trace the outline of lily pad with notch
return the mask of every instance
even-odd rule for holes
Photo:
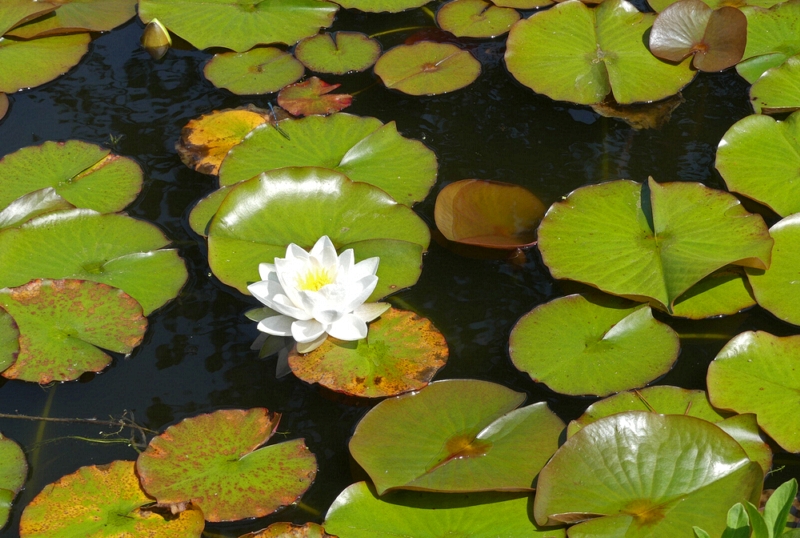
[[[380,57],[374,67],[375,74],[380,77],[386,87],[412,95],[436,95],[450,92],[466,87],[477,79],[481,71],[481,65],[468,50],[463,50],[453,44],[423,41],[408,45],[400,45],[389,50]]]
[[[750,100],[754,110],[758,114],[770,114],[791,112],[800,109],[800,54],[789,58],[779,66],[768,69],[750,88]]]
[[[105,32],[121,25],[135,16],[137,0],[48,0],[59,8],[51,11],[12,29],[5,35],[27,39],[43,36],[64,34],[80,32]]]
[[[305,72],[305,67],[290,54],[274,47],[259,47],[243,52],[231,52],[215,54],[204,67],[204,74],[208,80],[218,88],[224,88],[238,95],[257,95],[277,92],[282,88],[299,80]]]
[[[454,492],[502,490],[507,491],[528,491],[532,489],[535,477],[558,447],[558,439],[564,428],[563,422],[542,402],[519,408],[525,399],[525,395],[491,382],[475,380],[446,380],[433,383],[420,391],[385,400],[370,410],[358,424],[349,445],[352,456],[371,477],[379,495],[394,489],[407,489]]]
[[[302,438],[262,447],[274,434],[280,419],[280,414],[272,414],[262,407],[246,410],[222,410],[185,419],[152,440],[146,450],[139,455],[136,465],[143,489],[161,504],[177,504],[190,502],[201,509],[207,521],[217,522],[264,516],[297,501],[313,482],[317,471],[316,459],[306,446]]]
[[[734,266],[725,266],[707,276],[691,287],[678,298],[673,305],[672,316],[693,319],[702,319],[735,314],[756,305],[756,301],[750,284],[745,275],[743,268]]]
[[[280,91],[277,98],[278,104],[290,113],[296,116],[321,115],[328,115],[343,110],[351,105],[353,97],[348,94],[336,94],[330,93],[338,88],[341,84],[328,84],[316,77],[311,77],[305,81],[285,87]]]
[[[737,72],[751,84],[755,83],[768,69],[782,65],[789,58],[800,53],[800,0],[791,0],[776,5],[769,9],[753,6],[741,8],[748,20],[747,33],[747,42],[742,61],[736,66]]]
[[[65,73],[77,64],[86,53],[91,39],[87,32],[72,35],[44,37],[28,40],[0,36],[0,64],[3,68],[0,72],[0,92],[9,93],[43,84],[52,80]]]
[[[27,477],[28,467],[23,450],[15,441],[0,434],[0,530],[4,527],[8,520],[12,503],[14,499],[23,486]],[[0,343],[3,338],[0,334]],[[2,364],[0,364],[0,370],[2,370]]]
[[[381,47],[379,42],[362,33],[356,32],[339,31],[332,33],[323,33],[304,39],[297,44],[294,51],[294,56],[309,69],[315,72],[342,75],[353,72],[364,71],[373,65],[380,55]]]
[[[495,37],[507,33],[512,25],[520,19],[520,14],[514,9],[499,7],[485,0],[452,0],[443,5],[437,13],[436,19],[439,26],[444,30],[450,32],[458,37],[467,37],[484,38]]]

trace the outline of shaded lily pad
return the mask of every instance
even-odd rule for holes
[[[381,47],[378,41],[362,33],[341,31],[332,33],[323,33],[304,39],[297,44],[294,51],[294,56],[309,69],[316,72],[342,75],[347,73],[363,71],[372,66],[380,55]]]
[[[46,384],[54,380],[61,381],[74,380],[86,371],[97,372],[105,368],[112,358],[97,347],[120,353],[130,353],[142,340],[148,323],[137,302],[122,291],[100,283],[77,280],[33,280],[22,287],[0,289],[0,307],[13,317],[18,326],[20,351],[15,362],[1,374],[5,377]]]
[[[8,368],[16,359],[19,353],[19,331],[16,323],[12,317],[0,308],[0,372]]]
[[[328,510],[324,524],[325,530],[343,538],[390,538],[400,536],[412,536],[416,538],[439,538],[443,536],[468,536],[472,538],[495,538],[499,536],[517,537],[530,536],[536,538],[565,538],[565,529],[544,529],[536,527],[528,515],[529,495],[520,493],[496,492],[468,493],[438,493],[415,491],[395,491],[379,497],[371,486],[364,482],[359,482],[350,486],[339,495]]]
[[[448,349],[444,337],[428,320],[410,312],[394,309],[390,309],[370,324],[367,339],[350,342],[329,338],[318,348],[307,354],[299,354],[294,348],[289,355],[289,366],[297,377],[309,383],[317,383],[332,390],[362,397],[385,397],[423,388],[446,363],[448,356]]]
[[[91,39],[88,32],[70,35],[46,37],[29,40],[20,40],[16,38],[0,37],[0,64],[3,68],[0,72],[0,92],[12,93],[22,89],[38,86],[52,80],[65,73],[77,64],[86,53]]]
[[[777,337],[762,331],[748,331],[738,335],[726,344],[709,366],[707,378],[710,401],[717,407],[743,413],[755,413],[760,427],[782,447],[791,452],[800,452],[800,434],[797,427],[797,418],[800,408],[797,402],[797,393],[800,388],[800,372],[796,366],[800,356],[800,336]]]
[[[751,287],[742,269],[731,266],[727,266],[716,271],[704,278],[679,297],[674,303],[672,315],[692,319],[701,319],[725,315],[731,315],[753,306],[756,304]]]
[[[222,187],[212,192],[197,203],[190,213],[189,218],[189,224],[193,231],[199,235],[207,238],[208,232],[208,226],[233,185]]]
[[[441,190],[437,196],[434,215],[437,227],[447,240],[491,248],[512,249],[533,245],[536,239],[536,227],[544,214],[545,207],[538,198],[525,188],[517,185],[500,182],[470,179],[451,183]]]
[[[782,65],[767,70],[752,86],[750,90],[751,103],[755,112],[767,114],[788,112],[800,109],[800,54],[787,59]]]
[[[384,53],[377,61],[374,68],[375,74],[379,76],[387,88],[394,89],[412,95],[434,95],[454,91],[467,86],[476,80],[481,71],[481,64],[469,52],[451,44],[423,41],[410,45],[400,45]]]
[[[89,536],[94,537],[145,536],[155,538],[200,538],[204,527],[203,513],[193,507],[169,518],[145,508],[154,501],[143,492],[132,461],[115,461],[109,464],[83,467],[44,488],[24,510],[20,522],[20,536],[26,538],[43,538],[49,536]]]
[[[301,438],[259,448],[273,436],[280,419],[280,414],[270,414],[264,407],[245,410],[222,410],[185,419],[152,440],[146,450],[139,455],[136,465],[143,489],[163,504],[177,504],[190,501],[202,510],[206,520],[212,522],[227,521],[267,515],[298,500],[314,480],[317,469],[316,460]]]
[[[36,217],[52,212],[70,209],[74,209],[74,206],[57,194],[54,188],[49,187],[26,194],[15,200],[0,211],[0,230],[11,227],[18,226]]]
[[[378,285],[369,300],[373,301],[416,283],[420,273],[422,253],[427,249],[430,237],[427,225],[409,208],[397,203],[381,190],[365,183],[354,183],[338,172],[319,168],[284,168],[268,172],[235,186],[224,199],[209,227],[209,263],[214,274],[223,282],[247,294],[247,284],[259,280],[258,265],[284,255],[290,242],[309,250],[323,234],[329,236],[338,252],[353,247],[356,261],[375,256],[380,258]],[[295,218],[301,214],[309,218]]]
[[[764,9],[760,7],[746,7],[742,9],[746,16],[748,21],[747,43],[742,61],[736,67],[738,73],[752,84],[768,69],[781,65],[790,57],[800,53],[800,2],[795,0],[781,3],[769,9]]]
[[[337,2],[341,7],[348,9],[357,9],[366,12],[390,12],[394,13],[423,6],[431,0],[341,0]]]
[[[303,525],[297,525],[285,522],[279,522],[271,525],[264,530],[243,535],[239,538],[337,538],[332,535],[326,533],[323,527],[315,523],[309,522]]]
[[[352,456],[374,481],[378,493],[382,495],[388,490],[397,488],[455,492],[501,490],[530,490],[537,474],[557,448],[565,424],[541,402],[518,409],[526,397],[498,384],[475,380],[447,380],[433,383],[421,391],[386,400],[374,407],[359,423],[349,445]]]
[[[492,0],[493,4],[500,7],[506,7],[526,10],[551,5],[556,2],[552,0]],[[585,3],[598,3],[596,2],[587,2]]]
[[[673,111],[685,101],[682,95],[679,93],[659,101],[650,103],[637,103],[625,105],[617,104],[609,95],[603,102],[591,105],[592,109],[600,116],[621,119],[637,130],[644,129],[659,129],[669,122]]]
[[[693,524],[706,529],[714,537],[724,530],[727,511],[736,502],[759,501],[763,472],[759,465],[749,459],[740,445],[715,425],[695,417],[635,412],[627,412],[604,418],[586,426],[566,441],[540,473],[534,505],[534,515],[538,523],[581,522],[570,528],[570,537],[609,536],[625,536],[631,538],[650,536],[691,536]]]
[[[0,434],[0,530],[7,523],[11,505],[17,493],[21,490],[27,476],[28,466],[22,449],[16,442]],[[0,335],[0,342],[2,342],[2,335]],[[0,371],[3,367],[0,363]]]
[[[6,35],[28,39],[41,36],[87,31],[102,32],[109,31],[134,17],[137,0],[52,0],[58,9],[36,19],[16,27]]]
[[[552,205],[538,229],[539,247],[545,263],[555,278],[565,278],[588,283],[610,293],[635,298],[647,297],[658,301],[671,313],[676,299],[707,275],[728,264],[765,268],[769,263],[772,243],[762,217],[747,212],[733,195],[694,183],[657,183],[651,178],[645,186],[625,180],[578,188],[563,201]]]
[[[0,162],[0,210],[21,196],[51,186],[58,195],[74,206],[93,210],[103,213],[113,213],[121,210],[133,201],[141,190],[143,176],[140,166],[131,159],[113,154],[108,149],[77,140],[71,140],[64,142],[46,142],[42,145],[26,147],[4,157]]]
[[[348,94],[331,94],[332,91],[338,88],[341,84],[328,84],[316,77],[312,77],[300,83],[290,85],[282,89],[277,98],[279,105],[295,116],[326,115],[341,111],[352,103],[352,96]]]
[[[5,0],[3,4],[3,8],[0,12],[0,36],[6,34],[8,30],[19,24],[37,17],[55,9],[58,4],[35,0]]]
[[[204,66],[204,75],[214,86],[227,89],[233,93],[240,95],[263,94],[276,92],[282,88],[299,80],[305,72],[305,67],[290,54],[274,47],[261,47],[238,53],[234,52],[217,54]]]
[[[220,185],[226,186],[248,179],[268,170],[293,166],[316,166],[333,169],[344,174],[353,181],[369,183],[382,189],[400,203],[410,205],[424,199],[436,179],[437,163],[435,154],[419,141],[404,138],[397,131],[395,122],[383,124],[377,119],[340,113],[325,117],[313,116],[297,120],[287,120],[280,123],[281,129],[288,135],[288,139],[270,125],[259,126],[241,143],[232,149],[220,168]]]
[[[77,209],[52,213],[31,220],[18,228],[6,229],[0,233],[0,286],[9,287],[19,286],[35,278],[66,278],[87,280],[104,283],[122,289],[140,303],[145,316],[177,296],[188,276],[184,263],[175,250],[161,249],[170,242],[158,228],[149,223],[118,214],[102,215],[90,210]]]
[[[506,65],[513,76],[524,85],[553,99],[586,104],[600,103],[610,91],[618,104],[654,101],[675,94],[693,79],[695,72],[691,70],[688,59],[676,65],[664,62],[653,56],[644,43],[644,36],[655,20],[655,15],[642,13],[625,0],[612,0],[603,2],[595,9],[590,9],[578,0],[569,0],[532,16],[515,24],[508,37],[505,57]]]
[[[437,13],[436,19],[438,24],[442,29],[450,32],[459,37],[495,37],[506,33],[514,23],[520,19],[519,13],[513,9],[498,7],[485,0],[453,0],[442,6]]]
[[[514,366],[529,374],[534,381],[544,383],[557,392],[572,395],[592,395],[605,396],[615,392],[643,386],[669,371],[680,353],[679,336],[668,326],[654,319],[649,307],[618,298],[598,294],[593,296],[575,295],[559,298],[539,306],[521,318],[511,333],[509,351]],[[563,322],[569,318],[569,325]]]
[[[7,95],[4,93],[0,93],[0,121],[5,116],[8,110],[9,106],[9,101]]]
[[[260,44],[282,43],[291,45],[303,38],[316,34],[320,28],[327,27],[332,23],[339,6],[324,0],[255,0],[244,4],[238,0],[216,0],[212,2],[205,0],[140,0],[138,9],[141,20],[146,23],[157,17],[170,31],[183,38],[197,48],[222,47],[238,52],[244,52]]]

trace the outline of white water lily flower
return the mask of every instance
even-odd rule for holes
[[[265,263],[259,264],[260,281],[247,286],[250,293],[277,314],[263,319],[258,324],[258,330],[271,335],[292,337],[296,340],[298,352],[306,353],[320,346],[329,335],[342,340],[360,340],[367,336],[367,322],[374,320],[389,308],[389,303],[364,303],[378,284],[376,273],[380,258],[373,257],[354,264],[354,250],[348,249],[337,256],[334,245],[327,236],[322,236],[308,253],[296,244],[288,245],[285,258],[275,258],[274,264]]]

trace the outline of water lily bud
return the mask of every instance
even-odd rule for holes
[[[166,54],[172,43],[171,37],[167,29],[159,20],[154,18],[146,25],[141,38],[141,44],[154,60],[160,59]]]

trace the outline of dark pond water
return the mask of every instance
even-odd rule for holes
[[[204,241],[189,230],[186,216],[195,202],[216,187],[216,179],[190,171],[180,161],[173,148],[185,123],[209,111],[252,103],[265,108],[270,97],[239,97],[213,87],[201,74],[209,53],[176,49],[156,63],[138,46],[142,25],[137,20],[96,39],[81,64],[66,75],[42,87],[14,95],[10,113],[0,124],[0,155],[48,140],[78,139],[109,146],[141,163],[147,184],[128,212],[134,217],[157,223],[174,241],[189,267],[190,279],[178,298],[151,316],[145,342],[127,358],[118,356],[107,370],[76,382],[46,386],[0,379],[0,412],[57,417],[117,418],[127,413],[143,426],[157,431],[186,417],[225,408],[265,407],[283,414],[279,436],[304,439],[319,461],[318,478],[299,505],[260,520],[209,526],[208,536],[236,536],[279,520],[318,521],[337,494],[361,475],[350,460],[346,445],[356,423],[375,402],[348,402],[290,376],[276,380],[274,360],[261,360],[248,348],[257,335],[256,326],[242,315],[256,302],[219,283],[209,272]],[[525,185],[549,205],[579,186],[622,178],[644,181],[650,174],[660,181],[699,181],[718,188],[723,185],[713,166],[718,140],[734,122],[750,113],[746,83],[733,72],[698,77],[684,92],[687,101],[676,110],[670,123],[660,130],[637,131],[618,121],[599,117],[587,108],[553,101],[515,83],[503,65],[504,40],[467,42],[484,69],[480,79],[469,88],[442,96],[415,98],[384,89],[370,73],[325,79],[357,94],[348,112],[396,122],[401,134],[427,144],[439,156],[439,180],[428,198],[414,209],[431,224],[435,195],[446,183],[467,178],[491,179]],[[518,318],[534,307],[565,292],[551,277],[533,248],[524,264],[462,258],[432,243],[419,284],[395,296],[395,304],[430,318],[446,337],[451,359],[436,378],[484,378],[529,394],[528,403],[545,400],[565,420],[576,418],[593,400],[558,396],[513,368],[507,355],[508,334]],[[137,457],[126,441],[129,431],[103,439],[109,428],[71,423],[46,423],[0,418],[0,431],[24,446],[32,470],[1,537],[17,536],[21,510],[47,484],[81,466]],[[800,332],[757,308],[737,316],[704,322],[668,322],[683,335],[683,351],[676,367],[658,383],[705,389],[705,368],[728,338],[744,330],[759,328],[781,336]],[[376,32],[408,26],[431,26],[431,20],[421,11],[394,15],[339,14],[335,28]],[[771,482],[782,482],[794,474],[793,462],[777,457],[787,468],[772,475]],[[385,49],[403,41],[413,30],[381,37]]]

